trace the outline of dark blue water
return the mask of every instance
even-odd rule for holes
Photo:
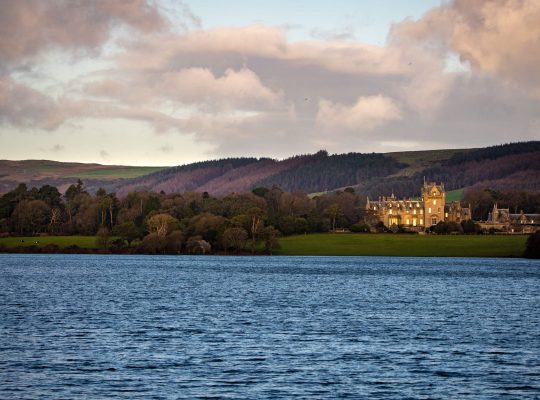
[[[466,259],[283,257],[240,258],[64,255],[0,255],[0,399],[187,398],[315,399],[342,398],[473,398],[540,398],[540,262],[521,260]]]

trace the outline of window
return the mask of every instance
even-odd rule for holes
[[[445,213],[445,218],[448,218],[448,213]]]
[[[393,210],[391,208],[389,211],[390,216],[391,215]]]
[[[417,219],[415,218],[413,218],[413,226],[417,226]]]
[[[433,203],[433,205],[436,205],[436,201],[434,198]]]
[[[441,208],[439,206],[438,210],[439,214],[441,212]]]
[[[406,219],[406,224],[409,225],[410,224],[410,220],[408,219]]]
[[[431,223],[433,224],[431,225],[436,225],[437,223],[437,218],[435,217],[433,217]]]
[[[424,222],[422,218],[420,220],[420,225],[423,225]]]
[[[432,211],[431,207],[428,208],[428,213],[431,213]]]
[[[417,214],[417,210],[415,208],[413,211],[414,216],[415,215]]]

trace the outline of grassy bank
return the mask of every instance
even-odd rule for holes
[[[123,179],[134,178],[150,174],[164,169],[167,167],[127,167],[123,168],[115,167],[113,168],[104,168],[80,172],[69,176],[73,178],[88,179]]]
[[[316,255],[355,256],[430,256],[453,257],[521,257],[525,248],[525,243],[528,237],[523,235],[509,236],[428,235],[358,234],[335,234],[325,233],[285,237],[280,239],[281,248],[273,253],[280,255]],[[48,244],[54,244],[62,248],[73,245],[86,249],[96,248],[96,236],[46,236],[44,237],[20,237],[0,238],[0,245],[10,248],[33,245],[42,247]]]
[[[360,256],[430,256],[453,257],[521,257],[525,248],[526,236],[506,236],[430,235],[358,234],[313,234],[285,237],[280,239],[281,249],[277,250],[275,254],[286,255],[327,255]]]
[[[0,245],[11,248],[16,247],[37,245],[35,246],[44,246],[48,244],[54,244],[62,248],[72,245],[76,245],[82,248],[96,248],[96,236],[44,236],[42,237],[16,237],[0,238]]]

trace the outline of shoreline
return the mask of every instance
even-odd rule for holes
[[[287,257],[302,258],[308,258],[312,257],[321,258],[390,258],[395,259],[400,258],[415,259],[413,258],[426,259],[477,259],[520,260],[535,260],[521,256],[432,256],[434,255],[424,256],[392,255],[303,255],[273,254],[203,254],[158,254],[136,253],[123,253],[85,252],[75,253],[61,252],[55,253],[33,252],[0,252],[0,256],[5,255],[85,255],[108,256],[121,256],[134,257],[138,256],[159,257],[207,257],[230,258],[245,258],[249,257],[264,258],[283,258]]]
[[[346,234],[324,233],[288,236],[279,239],[279,247],[269,253],[259,245],[255,254],[250,251],[232,252],[209,252],[205,255],[226,256],[349,256],[388,257],[434,257],[457,258],[461,257],[488,258],[523,258],[528,235],[413,235],[350,233]],[[157,251],[148,253],[136,245],[104,248],[96,247],[94,236],[43,236],[41,237],[13,237],[0,239],[0,253],[19,254],[99,254],[136,255],[196,255],[184,251],[172,253]]]

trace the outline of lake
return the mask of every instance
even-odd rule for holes
[[[59,255],[1,255],[0,260],[0,399],[164,398],[207,399],[213,398],[292,399],[366,398],[375,399],[402,398],[540,398],[540,262],[520,259],[470,259],[355,257],[214,257]]]

